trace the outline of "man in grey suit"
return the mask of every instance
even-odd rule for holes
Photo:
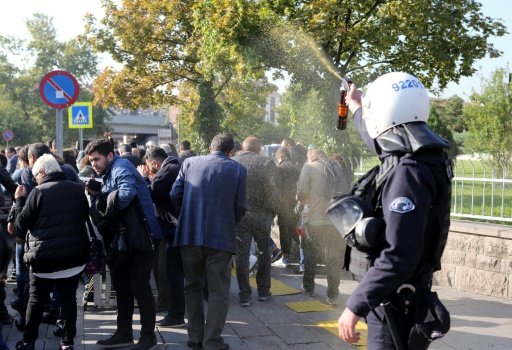
[[[233,155],[234,141],[230,134],[215,135],[210,147],[210,155],[186,158],[170,193],[174,205],[180,212],[175,235],[174,246],[180,247],[185,278],[185,299],[189,322],[187,328],[189,337],[188,346],[193,349],[220,350],[229,349],[229,345],[225,343],[221,336],[228,312],[232,257],[236,252],[236,226],[245,213],[247,207],[246,198],[246,183],[247,173],[244,167],[229,158]],[[208,280],[208,311],[205,319],[203,301],[203,291],[206,273]]]

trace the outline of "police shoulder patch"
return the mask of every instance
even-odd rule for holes
[[[409,198],[405,197],[397,197],[391,202],[389,206],[389,210],[394,212],[401,213],[401,214],[409,212],[415,209],[415,205]]]

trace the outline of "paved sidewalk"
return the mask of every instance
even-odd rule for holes
[[[298,350],[307,349],[321,350],[328,349],[364,349],[364,346],[357,347],[346,344],[333,334],[318,326],[316,322],[329,321],[336,322],[349,295],[357,284],[351,281],[348,274],[343,274],[340,289],[340,305],[330,311],[298,313],[284,305],[288,302],[315,300],[302,294],[276,296],[265,302],[259,302],[255,291],[251,306],[244,308],[240,307],[237,300],[238,289],[235,277],[232,277],[230,308],[227,322],[222,336],[232,349],[294,349]],[[452,328],[446,337],[433,343],[430,349],[443,350],[453,349],[468,350],[494,349],[512,350],[512,302],[499,299],[461,292],[446,288],[436,288],[452,316]],[[82,350],[100,349],[95,344],[97,340],[105,338],[115,330],[115,308],[94,308],[90,302],[87,312],[83,312],[80,304],[84,286],[80,284],[78,296],[79,307],[78,332],[75,342],[75,349]],[[187,335],[185,329],[158,328],[157,333],[160,349],[186,349]],[[56,327],[42,324],[39,331],[39,339],[36,345],[37,350],[58,349],[58,338],[51,334]],[[302,276],[294,274],[292,268],[282,269],[272,267],[272,277],[293,288],[300,289]],[[4,326],[3,334],[10,349],[14,349],[14,345],[23,335],[13,326]],[[325,276],[318,276],[315,299],[325,301],[326,281]],[[136,312],[134,324],[134,338],[139,339],[138,313]],[[13,284],[8,284],[6,302],[11,301]],[[161,319],[165,313],[159,313],[156,320]]]

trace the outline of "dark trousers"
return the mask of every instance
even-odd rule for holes
[[[187,329],[190,340],[194,342],[203,342],[204,350],[216,349],[223,344],[221,334],[225,323],[229,305],[229,292],[231,279],[232,253],[227,252],[200,246],[185,246],[181,248],[181,253],[185,277],[185,297],[188,319]],[[205,282],[205,272],[208,278],[208,311],[205,319],[203,300],[203,290]]]
[[[314,279],[316,275],[317,263],[321,255],[326,254],[326,267],[328,287],[327,290],[327,296],[330,298],[336,298],[339,294],[340,275],[342,271],[345,251],[345,244],[341,236],[332,225],[314,226],[306,223],[311,239],[302,239],[302,247],[304,251],[304,268],[303,287],[309,292],[314,291],[315,285]]]
[[[3,333],[3,324],[0,320],[0,350],[8,350],[8,348],[3,338],[2,331]]]
[[[272,216],[268,214],[252,213],[248,212],[236,227],[237,238],[236,275],[239,288],[239,296],[240,300],[247,300],[251,298],[252,290],[249,281],[249,261],[250,249],[252,238],[254,238],[258,262],[258,270],[256,276],[257,289],[259,296],[266,296],[270,294],[271,280],[271,262],[269,245],[272,220]]]
[[[280,243],[281,249],[283,253],[289,255],[291,252],[292,240],[296,241],[299,246],[299,236],[297,236],[295,231],[298,220],[298,216],[293,213],[293,207],[289,212],[285,210],[279,212],[277,218],[278,218],[279,234]]]
[[[24,250],[24,244],[16,244],[16,275],[17,293],[20,310],[19,311],[21,318],[22,323],[25,323],[25,318],[27,309],[27,305],[29,297],[29,273],[26,265],[23,260]]]
[[[169,308],[167,317],[179,321],[184,321],[185,305],[184,282],[184,277],[183,264],[180,249],[179,247],[173,247],[174,234],[166,243],[167,284],[167,288],[169,304]]]
[[[24,342],[35,342],[38,337],[38,329],[42,319],[45,304],[49,299],[50,293],[56,285],[59,292],[59,296],[61,305],[61,318],[63,322],[63,332],[61,338],[61,345],[74,345],[73,340],[76,334],[77,306],[76,296],[80,274],[68,278],[52,279],[41,278],[36,276],[30,271],[30,285],[29,298],[26,316],[26,328],[23,337]]]
[[[153,257],[153,251],[146,251],[144,252],[132,252],[130,256],[123,266],[117,269],[112,272],[112,277],[117,296],[117,305],[118,309],[117,322],[117,332],[126,336],[132,337],[132,328],[134,307],[134,297],[137,301],[140,313],[141,333],[141,338],[151,339],[155,339],[155,321],[156,317],[155,308],[155,304],[150,283],[150,279]]]
[[[166,264],[166,249],[167,241],[164,239],[155,239],[154,241],[155,249],[152,268],[158,295],[156,303],[156,307],[165,309],[169,307],[168,295],[167,291]]]

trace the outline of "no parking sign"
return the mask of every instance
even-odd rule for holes
[[[10,141],[14,138],[14,134],[12,130],[8,129],[7,129],[3,131],[2,136],[5,141]]]

